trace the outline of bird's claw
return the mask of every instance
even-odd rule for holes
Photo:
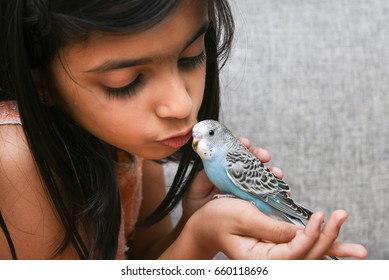
[[[226,198],[233,198],[240,199],[240,198],[234,195],[230,194],[215,194],[213,197],[213,199]],[[254,206],[256,206],[255,201],[247,201],[249,202]]]
[[[237,196],[230,194],[215,194],[213,197],[213,199],[226,198],[238,198]]]

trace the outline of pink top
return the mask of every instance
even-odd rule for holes
[[[142,171],[143,159],[138,157],[137,156],[135,161],[131,160],[124,152],[118,152],[118,162],[115,162],[114,165],[118,178],[119,189],[121,197],[122,216],[122,220],[119,235],[119,241],[116,259],[125,259],[126,257],[125,253],[129,249],[127,246],[127,240],[132,238],[139,213],[142,197]],[[15,124],[21,125],[21,123],[16,102],[14,101],[0,101],[0,125]]]
[[[128,156],[123,153],[125,152],[118,152],[119,161],[115,163],[115,167],[118,178],[119,190],[121,199],[122,215],[121,230],[120,228],[117,259],[126,259],[125,253],[129,249],[126,244],[128,239],[129,241],[133,236],[135,227],[138,217],[142,199],[142,171],[143,159],[139,157],[136,157],[136,161],[131,162]]]
[[[15,101],[1,101],[0,104],[0,125],[5,124],[21,124],[21,122],[19,116],[17,105]]]

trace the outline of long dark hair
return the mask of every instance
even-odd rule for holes
[[[22,124],[28,143],[46,188],[48,194],[65,229],[65,238],[55,254],[61,253],[70,242],[82,259],[90,259],[94,258],[109,259],[115,258],[118,244],[118,235],[121,219],[119,192],[111,158],[101,141],[71,120],[59,108],[46,106],[40,98],[32,77],[31,69],[39,69],[44,73],[56,53],[64,46],[87,39],[91,32],[99,31],[120,32],[138,32],[149,28],[157,24],[176,9],[183,0],[90,0],[86,1],[70,0],[1,0],[0,17],[0,32],[2,39],[0,46],[0,100],[17,99]],[[224,0],[208,0],[209,4],[210,27],[206,34],[207,74],[204,98],[198,116],[199,120],[208,118],[217,119],[219,114],[219,70],[229,53],[234,27],[228,3]],[[179,166],[173,183],[165,199],[151,216],[149,221],[158,221],[171,211],[180,200],[200,165],[200,161],[187,143],[178,153]],[[83,240],[80,230],[88,236],[88,240]]]

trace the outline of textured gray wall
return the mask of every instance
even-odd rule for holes
[[[387,193],[389,186],[389,0],[236,0],[232,3],[237,23],[236,41],[232,58],[223,73],[223,102],[222,119],[235,133],[249,138],[255,144],[268,149],[272,154],[272,163],[284,171],[285,179],[292,187],[293,197],[307,207],[328,213],[341,207],[349,212],[349,219],[343,227],[341,240],[363,243],[368,249],[370,259],[389,259],[389,241],[386,237],[389,230],[389,206]]]

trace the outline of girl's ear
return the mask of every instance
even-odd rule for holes
[[[41,103],[47,106],[54,106],[55,104],[54,100],[50,94],[50,93],[47,86],[44,81],[42,73],[42,71],[38,69],[32,69],[31,72],[32,77]]]

